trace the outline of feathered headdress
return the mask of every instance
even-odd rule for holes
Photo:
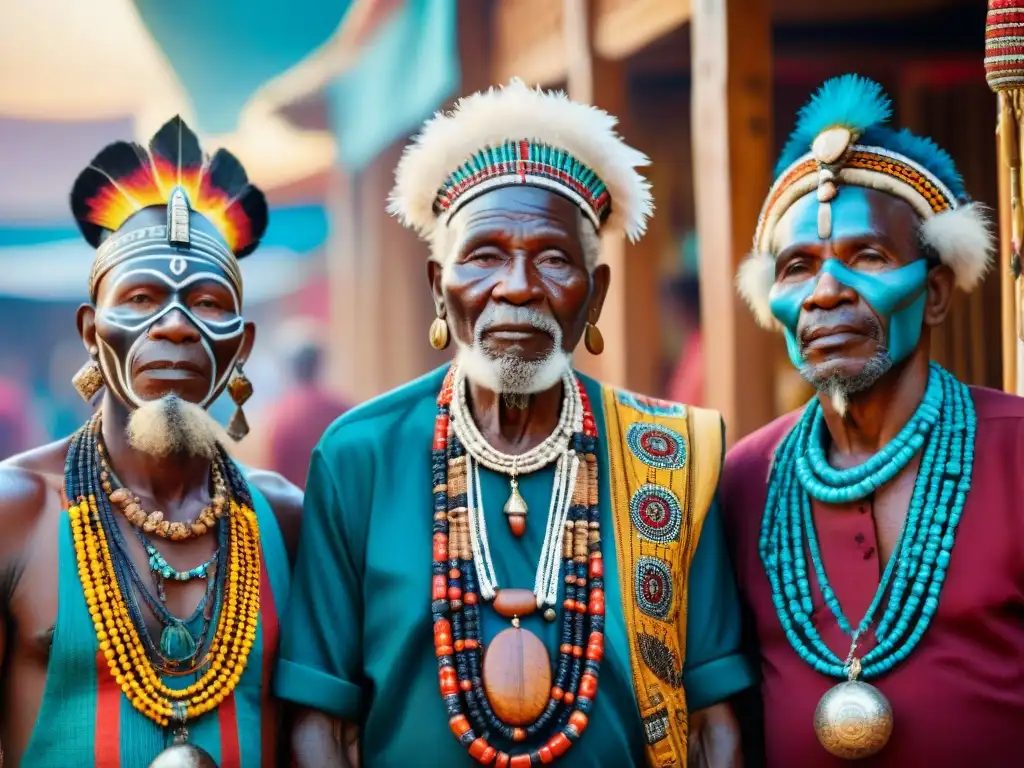
[[[167,208],[167,227],[158,233],[159,227],[149,227],[144,238],[132,237],[132,241],[161,238],[171,246],[218,250],[221,259],[228,258],[232,262],[255,251],[267,226],[268,212],[263,192],[249,183],[244,167],[230,152],[220,148],[211,158],[204,155],[197,137],[179,116],[175,116],[151,138],[148,148],[132,142],[116,142],[104,148],[78,176],[71,193],[71,209],[85,239],[99,250],[91,279],[93,289],[111,254],[119,250],[118,242],[134,233],[111,237],[101,243],[104,232],[118,232],[135,213],[159,205]],[[195,212],[207,219],[223,239],[223,244],[203,233],[189,231],[188,212]]]
[[[436,113],[406,150],[396,170],[396,183],[390,198],[389,212],[430,240],[439,226],[443,227],[459,207],[485,191],[503,186],[522,184],[550,189],[574,201],[598,229],[622,231],[634,242],[642,236],[653,207],[649,183],[634,169],[650,163],[643,154],[625,144],[615,131],[617,119],[600,109],[571,101],[563,92],[545,92],[529,88],[517,78],[505,86],[463,97],[449,113]]]
[[[930,139],[886,126],[891,114],[891,102],[877,83],[850,73],[826,82],[799,113],[796,127],[787,142],[776,167],[776,178],[762,209],[754,239],[754,250],[741,265],[737,281],[738,289],[764,327],[777,327],[769,307],[769,293],[775,278],[773,239],[776,225],[789,207],[802,197],[816,191],[818,203],[818,235],[824,239],[831,236],[831,203],[842,184],[872,188],[892,194],[908,202],[922,219],[921,238],[955,274],[958,287],[968,292],[976,286],[991,264],[993,248],[991,228],[982,208],[969,201],[961,178],[951,157]]]

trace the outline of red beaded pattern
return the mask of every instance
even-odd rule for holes
[[[587,459],[572,500],[577,517],[562,541],[567,600],[563,604],[563,642],[559,649],[560,665],[547,707],[535,723],[525,728],[508,726],[496,718],[479,683],[483,646],[478,627],[479,598],[475,584],[475,568],[470,544],[465,494],[465,454],[450,427],[448,408],[454,391],[455,368],[450,369],[439,394],[432,453],[432,472],[434,484],[434,521],[431,607],[440,692],[448,710],[450,730],[479,764],[508,768],[527,768],[538,763],[547,764],[564,755],[585,730],[598,687],[598,676],[604,648],[604,618],[603,561],[600,546],[596,443],[598,432],[588,396],[582,384],[576,382],[584,411],[582,432],[574,436],[574,448]],[[561,726],[537,749],[516,755],[498,748],[477,733],[496,732],[511,743],[522,743],[561,722]]]
[[[994,90],[1024,87],[1024,2],[1020,0],[989,0],[986,27],[985,56],[984,63],[987,81]]]

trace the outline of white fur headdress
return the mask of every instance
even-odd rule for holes
[[[762,208],[754,240],[754,250],[740,266],[736,286],[763,327],[778,327],[769,307],[769,294],[775,280],[774,228],[790,206],[809,193],[817,191],[818,209],[818,236],[826,240],[831,234],[831,203],[841,185],[862,186],[886,192],[907,201],[923,221],[919,237],[955,274],[957,286],[968,292],[974,289],[991,265],[994,247],[991,225],[982,207],[969,201],[961,178],[950,156],[928,139],[884,126],[891,113],[890,102],[877,83],[855,75],[845,75],[826,82],[800,112],[798,123],[776,166],[776,179]]]
[[[600,231],[622,231],[634,242],[642,236],[653,207],[649,183],[634,169],[649,164],[647,156],[625,144],[615,131],[616,118],[597,108],[572,101],[563,93],[528,88],[520,79],[513,79],[507,86],[463,97],[449,113],[437,113],[407,148],[395,172],[396,181],[387,210],[426,239],[433,240],[437,227],[443,227],[460,206],[486,191],[503,186],[524,184],[550,189],[574,201]]]

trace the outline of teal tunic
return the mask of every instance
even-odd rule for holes
[[[433,510],[430,459],[437,396],[446,370],[441,369],[347,413],[332,425],[313,454],[306,494],[302,536],[274,687],[279,697],[361,725],[362,765],[366,768],[419,765],[470,766],[477,764],[450,731],[439,687],[430,611]],[[736,591],[727,560],[716,506],[710,511],[692,564],[684,683],[691,710],[707,707],[751,686],[753,679],[740,653],[740,620]],[[558,763],[567,768],[602,765],[624,768],[644,765],[644,734],[634,694],[614,542],[607,451],[600,451],[599,471],[606,599],[606,642],[597,695],[586,733]],[[526,532],[519,540],[512,535],[501,511],[509,493],[508,479],[481,468],[482,491],[491,551],[499,586],[533,589],[555,471],[551,467],[520,479],[520,489],[530,509]],[[560,621],[549,623],[536,613],[521,622],[545,642],[553,660],[557,658]],[[605,427],[600,384],[582,375],[600,431]],[[486,607],[482,612],[485,644],[510,623]]]
[[[145,768],[167,745],[167,732],[133,708],[112,677],[101,654],[79,578],[69,515],[61,513],[58,564],[58,610],[40,712],[21,764],[24,768]],[[263,495],[250,486],[259,526],[264,567],[261,582],[261,607],[257,634],[245,670],[232,695],[219,708],[188,724],[189,741],[208,751],[221,768],[257,768],[276,765],[275,755],[269,754],[274,730],[263,725],[273,721],[273,706],[267,690],[278,637],[277,605],[283,608],[288,594],[290,575],[286,549],[273,513]],[[165,684],[183,687],[195,682],[196,676],[165,679]]]

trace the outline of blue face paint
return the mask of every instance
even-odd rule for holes
[[[921,332],[927,295],[925,289],[928,271],[927,261],[921,259],[894,270],[866,273],[851,269],[833,257],[824,261],[818,276],[792,285],[777,285],[772,292],[770,303],[772,313],[784,327],[789,357],[795,366],[801,367],[805,364],[796,334],[799,318],[805,301],[813,292],[822,274],[830,274],[840,283],[856,291],[881,318],[886,329],[889,356],[894,363],[905,359],[917,345]]]
[[[879,316],[886,332],[888,351],[893,363],[905,359],[915,348],[920,338],[926,301],[927,263],[922,259],[893,270],[864,272],[851,268],[833,257],[824,261],[818,274],[802,282],[775,284],[770,295],[770,310],[784,327],[789,357],[798,368],[805,364],[796,335],[797,326],[804,302],[813,292],[822,274],[829,273],[840,283],[856,291]],[[880,224],[872,206],[868,190],[854,186],[843,187],[831,204],[832,221],[831,238],[837,240],[869,236],[880,231]],[[813,191],[797,200],[779,223],[777,231],[786,243],[809,242],[820,243],[817,220],[819,204]]]

